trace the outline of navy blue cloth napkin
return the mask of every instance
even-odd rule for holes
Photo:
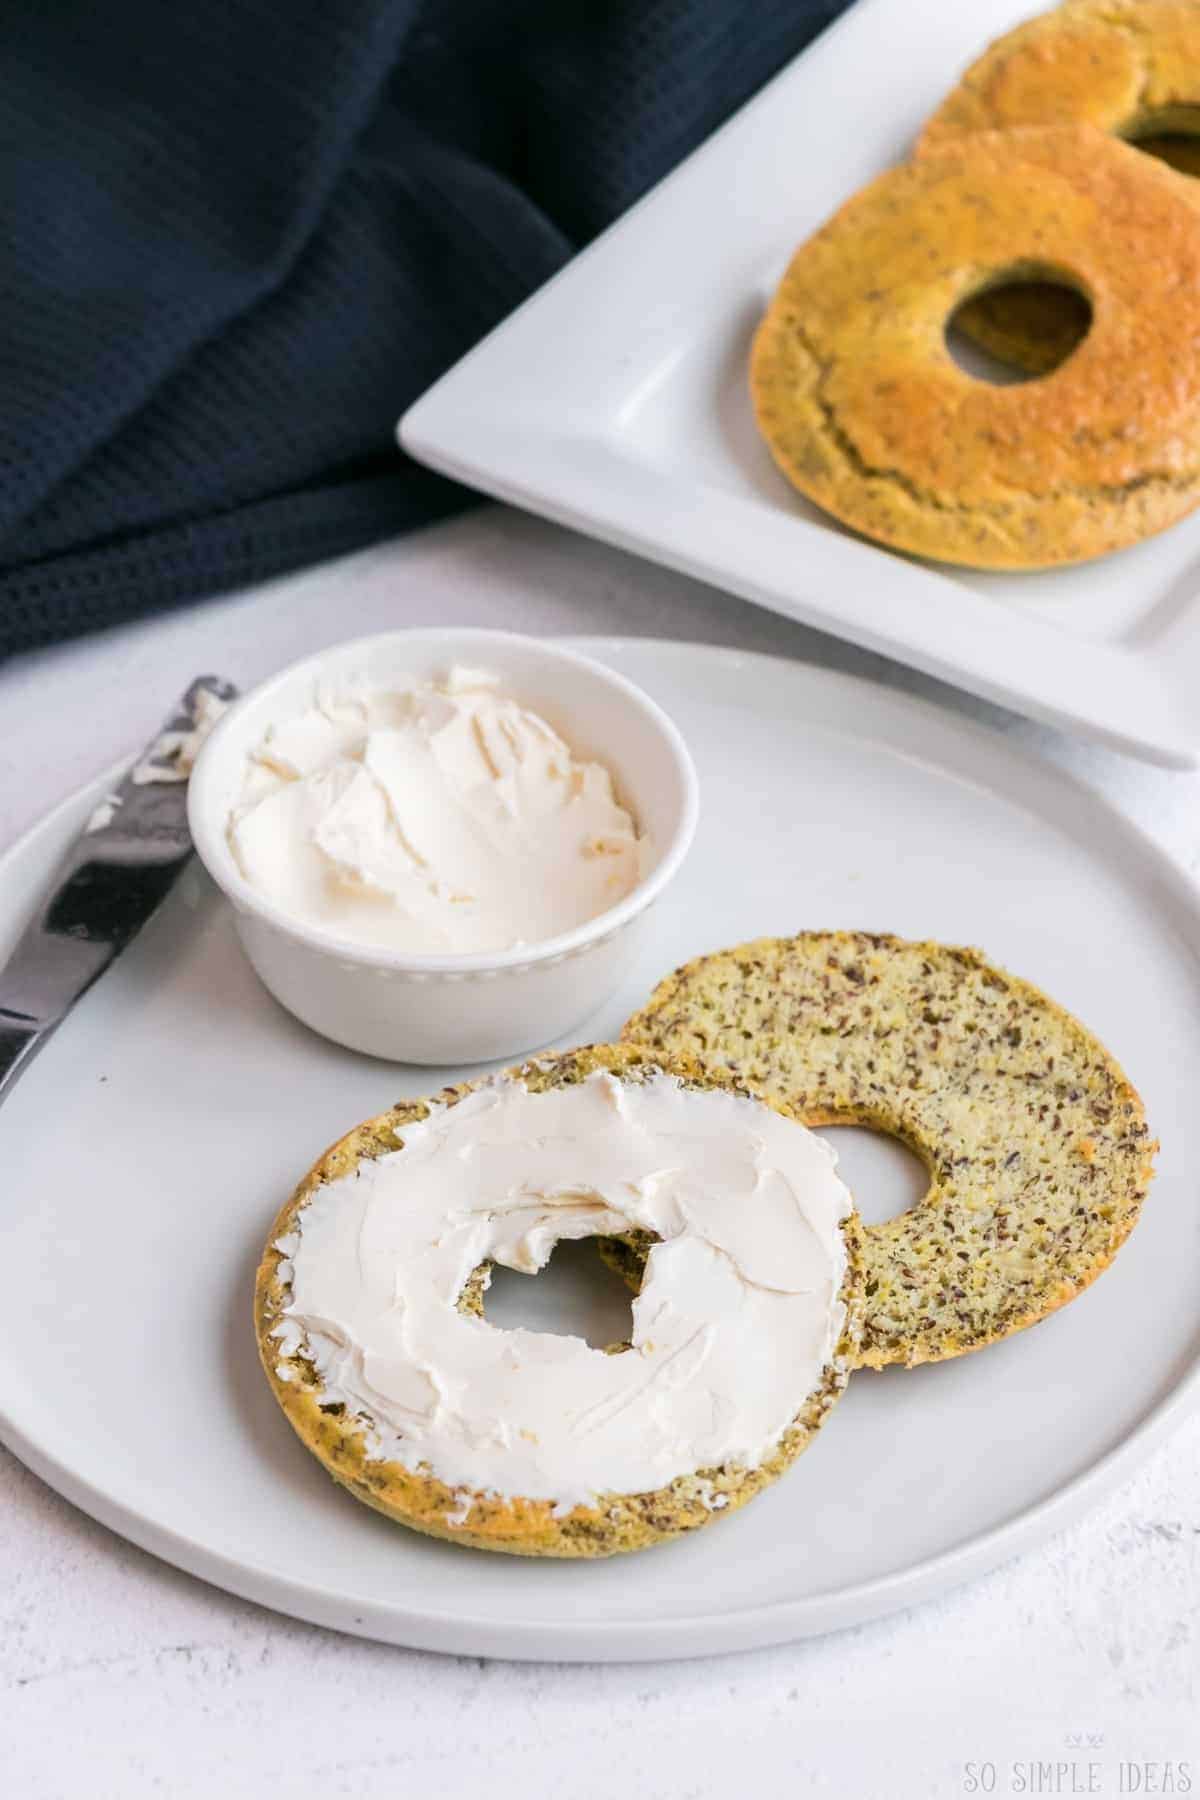
[[[0,655],[248,582],[430,521],[468,498],[395,450],[394,420],[435,377],[699,142],[842,8],[844,0],[246,0],[11,0],[0,19],[0,407]]]

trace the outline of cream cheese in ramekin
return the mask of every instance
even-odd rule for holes
[[[227,827],[230,850],[250,887],[297,920],[366,944],[421,954],[469,954],[532,945],[568,932],[614,906],[639,884],[649,849],[601,762],[579,758],[542,717],[502,692],[494,676],[457,667],[444,679],[374,688],[362,682],[317,691],[307,711],[270,727],[252,755]]]

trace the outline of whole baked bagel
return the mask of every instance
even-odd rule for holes
[[[780,468],[802,493],[863,535],[900,550],[977,567],[1022,568],[1076,562],[1122,547],[1174,523],[1200,501],[1200,216],[1175,172],[1087,126],[975,134],[885,174],[854,196],[796,252],[755,336],[750,386],[758,425]],[[1005,388],[974,379],[956,364],[945,345],[945,324],[963,300],[1017,275],[1053,274],[1090,298],[1093,328],[1065,363],[1043,379]]]
[[[1200,9],[1193,0],[1067,0],[1063,6],[1029,20],[995,41],[972,65],[923,128],[917,154],[939,152],[962,133],[1036,125],[1088,124],[1125,140],[1192,177],[1200,176]],[[966,303],[955,322],[962,331],[1001,359],[1034,373],[1055,367],[1074,346],[1088,325],[1088,309],[1080,297],[1053,285],[1022,282]]]
[[[790,939],[764,939],[700,958],[665,979],[623,1034],[664,1056],[685,1055],[745,1082],[811,1125],[864,1124],[898,1138],[914,1149],[929,1171],[929,1190],[913,1209],[865,1230],[866,1304],[860,1362],[871,1367],[939,1360],[981,1347],[1037,1321],[1076,1296],[1108,1264],[1136,1221],[1152,1175],[1153,1145],[1138,1094],[1104,1047],[1083,1025],[1035,988],[989,963],[978,951],[864,933],[807,932]]]
[[[370,1507],[417,1530],[477,1548],[555,1557],[594,1557],[658,1544],[734,1511],[782,1473],[807,1445],[840,1394],[857,1355],[863,1284],[860,1225],[825,1146],[799,1127],[785,1104],[765,1103],[726,1074],[627,1044],[574,1050],[392,1109],[340,1139],[309,1172],[274,1222],[256,1279],[255,1324],[261,1359],[273,1392],[298,1436],[337,1481]],[[660,1231],[638,1230],[632,1339],[599,1351],[575,1337],[492,1327],[482,1314],[493,1257],[532,1274],[562,1236],[587,1237],[644,1225],[651,1201],[663,1210]],[[687,1142],[671,1134],[664,1148],[638,1124],[641,1106],[667,1105],[672,1126],[682,1097],[691,1127],[701,1129],[701,1159],[680,1180],[674,1164]],[[615,1465],[668,1468],[659,1486],[614,1491],[602,1478]],[[595,1159],[618,1138],[625,1160],[601,1193]],[[566,1128],[582,1104],[596,1128],[579,1141]],[[808,1171],[808,1183],[776,1179],[771,1157],[783,1151],[783,1172]],[[815,1246],[830,1246],[827,1274],[815,1281],[813,1256]],[[547,1167],[566,1177],[547,1189]]]

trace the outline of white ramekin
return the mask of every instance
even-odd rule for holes
[[[190,779],[189,822],[196,849],[210,875],[233,904],[238,935],[250,962],[269,991],[302,1022],[340,1044],[384,1059],[434,1065],[489,1061],[555,1042],[586,1018],[617,987],[649,908],[678,870],[694,834],[698,808],[696,771],[679,731],[658,705],[626,678],[577,653],[521,635],[482,629],[418,629],[353,641],[298,662],[261,684],[232,707],[205,743]],[[307,925],[260,896],[244,879],[228,847],[227,827],[250,754],[270,726],[311,705],[316,682],[366,676],[381,688],[400,676],[443,677],[454,664],[487,669],[499,678],[505,691],[546,718],[579,755],[605,763],[620,795],[652,842],[653,862],[644,879],[621,903],[572,931],[536,945],[492,953],[434,956],[380,950]]]

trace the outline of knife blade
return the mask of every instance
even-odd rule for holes
[[[117,787],[98,805],[59,865],[52,886],[0,974],[0,1101],[69,1011],[129,944],[160,905],[193,852],[186,813],[188,775],[200,742],[237,692],[232,683],[204,675],[191,683],[180,703]]]

